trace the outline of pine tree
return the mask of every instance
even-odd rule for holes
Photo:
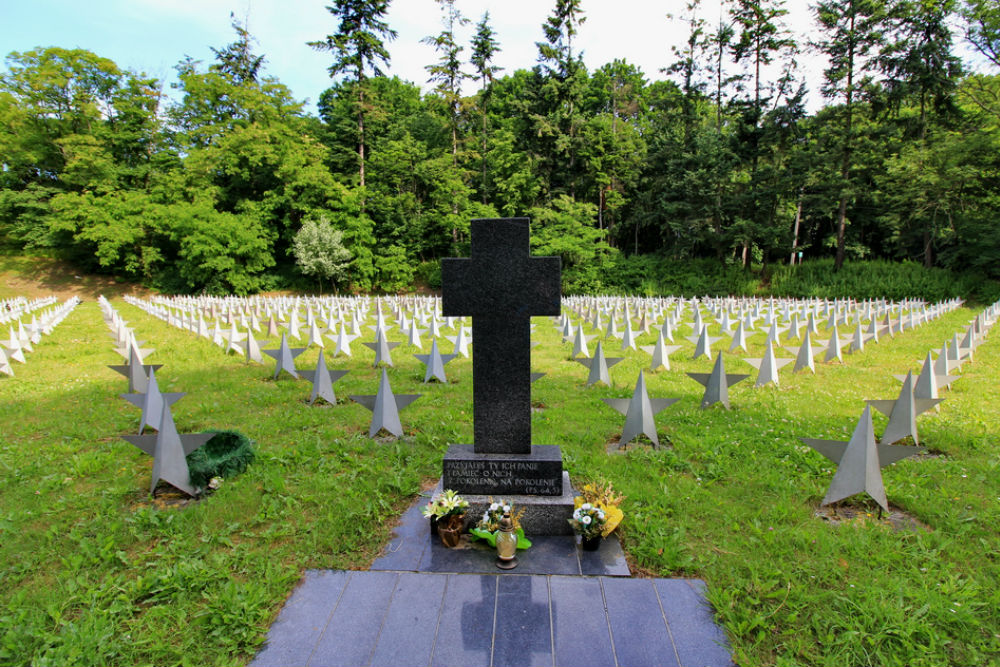
[[[369,72],[374,76],[384,76],[380,66],[388,66],[390,58],[385,42],[395,39],[397,33],[382,19],[388,10],[390,0],[334,0],[334,4],[326,7],[328,11],[340,21],[337,32],[320,41],[308,42],[309,46],[318,50],[331,52],[334,56],[334,62],[328,69],[331,78],[343,74],[352,75],[357,93],[358,163],[360,187],[365,187],[365,161],[366,155],[365,132],[365,83]]]
[[[492,84],[495,74],[504,68],[492,64],[494,56],[500,51],[499,44],[495,37],[495,33],[489,23],[489,12],[487,11],[476,26],[476,32],[472,41],[472,50],[470,61],[479,77],[481,85],[480,96],[480,110],[482,123],[480,141],[480,155],[482,179],[481,186],[481,195],[483,205],[487,200],[487,163],[486,158],[488,134],[488,105],[492,91]]]

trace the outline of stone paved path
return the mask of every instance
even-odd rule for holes
[[[392,540],[370,571],[308,571],[270,630],[266,644],[253,661],[251,667],[480,667],[661,667],[721,667],[733,665],[724,638],[704,597],[704,583],[698,579],[632,579],[617,539],[606,540],[598,553],[582,553],[572,537],[537,537],[531,549],[519,552],[519,568],[502,574],[494,565],[495,551],[476,544],[450,551],[431,539],[428,523],[420,514],[417,503],[404,516]]]

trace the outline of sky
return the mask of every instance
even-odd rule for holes
[[[116,62],[121,68],[139,71],[168,83],[176,82],[174,67],[185,55],[209,63],[213,57],[210,47],[221,48],[234,40],[229,13],[246,22],[256,41],[256,52],[266,56],[265,73],[275,77],[290,88],[296,99],[308,101],[306,109],[314,114],[317,97],[331,83],[326,70],[331,61],[330,55],[310,49],[305,42],[322,39],[337,28],[336,19],[325,10],[326,0],[0,0],[0,50],[4,54],[45,46],[86,49]],[[667,18],[667,12],[683,13],[686,0],[582,0],[586,20],[574,41],[591,71],[619,57],[640,67],[649,81],[666,77],[658,71],[672,61],[671,46],[680,44],[685,37],[685,25]],[[541,26],[555,4],[550,0],[458,0],[457,7],[472,23],[458,32],[458,43],[468,45],[476,23],[487,10],[501,47],[495,62],[509,72],[537,64],[537,42],[543,39]],[[432,47],[421,43],[422,38],[441,32],[441,10],[434,0],[392,0],[386,20],[399,36],[389,44],[391,59],[388,73],[428,88],[425,66],[437,59]],[[787,0],[788,24],[800,42],[815,36],[809,4],[803,0]],[[815,53],[797,58],[810,90],[809,109],[816,109],[823,103],[818,94],[825,62]],[[718,22],[718,0],[703,0],[703,14],[710,24]],[[473,93],[477,84],[469,81],[462,92]]]

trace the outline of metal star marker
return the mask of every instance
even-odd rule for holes
[[[876,501],[885,512],[889,510],[880,469],[902,459],[926,451],[923,447],[877,444],[875,439],[870,406],[866,406],[849,442],[803,438],[799,439],[838,465],[837,471],[820,506],[830,504],[859,493],[866,493]]]
[[[590,359],[575,359],[575,361],[589,368],[589,372],[586,386],[590,386],[598,382],[602,382],[610,387],[611,383],[608,369],[624,359],[622,358],[605,358],[601,341],[599,341],[595,351],[594,356]]]
[[[133,349],[130,354],[128,364],[122,365],[109,365],[108,367],[125,376],[128,380],[128,389],[130,393],[140,393],[145,392],[148,385],[148,379],[150,374],[153,370],[160,369],[162,365],[155,365],[143,364],[138,353]]]
[[[320,350],[316,368],[312,370],[305,370],[299,371],[301,375],[312,383],[312,390],[309,402],[311,406],[320,398],[332,405],[337,404],[333,384],[346,375],[348,371],[337,370],[331,371],[327,368],[323,350]]]
[[[596,336],[589,336],[584,334],[584,327],[582,323],[576,330],[574,338],[574,347],[570,357],[576,359],[577,355],[582,355],[587,358],[591,357],[588,346],[588,342]]]
[[[882,443],[889,444],[899,441],[908,436],[912,436],[914,443],[919,445],[919,439],[916,424],[916,416],[934,407],[944,399],[919,399],[914,397],[914,384],[912,372],[909,372],[904,382],[898,398],[894,400],[867,400],[866,403],[889,417],[889,421],[881,439]]]
[[[185,457],[214,437],[215,433],[186,434],[182,436],[178,434],[169,406],[164,404],[157,435],[130,435],[121,437],[154,457],[150,494],[154,492],[157,484],[161,479],[191,496],[195,496],[199,492],[191,485],[189,468]]]
[[[376,395],[350,395],[351,399],[373,412],[368,438],[372,438],[383,429],[399,438],[404,434],[400,421],[399,412],[421,396],[420,394],[414,395],[394,395],[391,389],[386,370],[383,366],[380,382]]]
[[[706,408],[716,403],[722,403],[727,410],[729,409],[728,388],[733,385],[749,377],[749,374],[725,374],[722,353],[719,352],[715,364],[711,373],[687,373],[688,376],[697,381],[706,387],[701,403],[701,408]]]
[[[703,355],[710,358],[711,354],[711,345],[719,339],[708,335],[708,326],[702,326],[699,335],[687,337],[691,342],[695,343],[695,350],[692,359],[696,359]]]
[[[914,397],[918,399],[935,399],[939,398],[939,387],[942,386],[948,387],[959,376],[945,375],[938,375],[934,369],[934,364],[930,353],[928,353],[922,367],[914,386]],[[901,381],[905,381],[909,374],[905,375],[895,375],[894,377]]]
[[[286,371],[293,377],[297,379],[300,377],[294,363],[294,358],[298,356],[305,351],[305,348],[289,348],[286,335],[283,332],[281,340],[280,347],[275,350],[263,350],[263,352],[276,360],[276,365],[273,379],[277,379],[282,370]]]
[[[639,376],[631,399],[601,399],[608,405],[626,417],[623,433],[618,444],[619,449],[623,448],[640,434],[644,434],[653,442],[654,446],[659,447],[654,416],[664,409],[680,400],[675,398],[667,399],[651,399],[648,394],[643,371],[640,370]]]
[[[779,359],[775,357],[772,343],[769,339],[763,358],[744,358],[744,361],[758,369],[758,375],[754,386],[758,388],[773,382],[777,387],[779,385],[778,374],[778,370],[785,365],[792,362],[792,359]]]
[[[811,372],[815,373],[815,355],[824,350],[822,346],[813,347],[812,342],[812,332],[806,328],[801,345],[797,348],[793,346],[785,347],[789,352],[796,354],[795,365],[792,372],[797,372],[803,369],[808,368]]]
[[[431,378],[435,378],[444,384],[448,382],[445,374],[444,365],[456,358],[458,354],[452,354],[442,355],[439,350],[436,339],[433,339],[431,353],[426,355],[420,354],[413,355],[426,366],[426,370],[423,382],[428,383]]]
[[[121,394],[120,396],[134,405],[142,409],[142,413],[138,433],[142,434],[146,426],[160,425],[164,407],[171,405],[186,394],[182,392],[171,392],[163,393],[159,390],[154,369],[150,368],[147,388],[144,393],[137,393]]]
[[[643,350],[652,355],[652,359],[649,371],[655,371],[661,367],[670,370],[669,355],[682,347],[677,345],[666,345],[664,334],[660,330],[656,344],[652,346],[642,346]]]
[[[375,352],[375,359],[372,367],[376,367],[383,362],[389,366],[394,366],[391,356],[391,350],[401,344],[397,342],[387,342],[383,328],[376,329],[376,338],[374,342],[364,342],[363,344],[371,349]]]

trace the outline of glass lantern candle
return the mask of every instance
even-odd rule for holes
[[[502,518],[496,540],[497,554],[497,567],[503,569],[514,569],[517,565],[516,551],[517,547],[517,536],[514,531],[513,524],[508,511]]]

